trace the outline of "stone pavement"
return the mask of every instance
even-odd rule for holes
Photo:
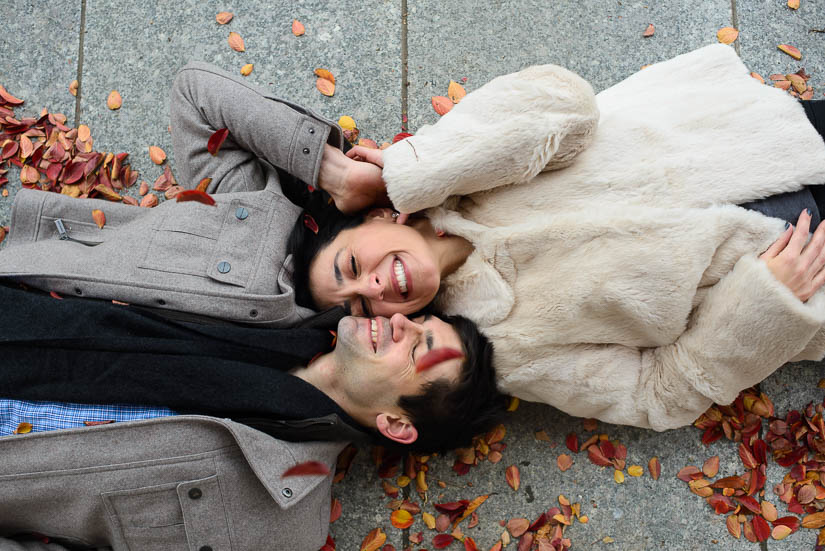
[[[462,81],[469,92],[495,76],[537,63],[557,63],[578,72],[600,91],[647,65],[716,41],[716,30],[729,25],[742,31],[734,46],[748,67],[764,76],[806,69],[818,99],[825,88],[825,33],[825,10],[819,0],[802,0],[799,10],[790,10],[783,0],[624,1],[460,0],[377,0],[355,3],[303,0],[267,2],[256,0],[144,0],[137,2],[78,0],[3,0],[3,31],[0,37],[0,84],[27,102],[17,114],[35,115],[42,107],[68,115],[68,125],[90,125],[97,150],[131,153],[131,165],[150,183],[162,172],[148,160],[147,146],[158,145],[174,160],[168,129],[168,90],[174,74],[189,59],[207,60],[233,72],[249,62],[255,65],[249,81],[271,87],[276,93],[331,117],[352,115],[364,136],[382,143],[406,127],[412,131],[439,118],[429,103],[432,95],[445,95],[450,80]],[[675,475],[680,468],[720,455],[720,477],[743,472],[736,444],[723,439],[705,447],[694,427],[663,433],[599,424],[597,431],[628,446],[628,464],[645,465],[644,476],[615,483],[611,468],[601,468],[566,450],[563,439],[570,431],[587,438],[582,422],[541,405],[523,403],[507,418],[504,456],[498,464],[484,461],[462,477],[452,472],[453,454],[429,459],[427,504],[412,485],[403,490],[426,511],[435,514],[432,504],[493,494],[478,510],[478,526],[462,530],[486,550],[502,535],[499,521],[517,517],[534,518],[556,504],[560,493],[579,503],[589,523],[574,522],[565,532],[576,549],[640,550],[645,549],[813,549],[817,531],[801,529],[783,540],[752,543],[728,535],[724,516],[718,516]],[[370,530],[379,526],[388,536],[387,542],[402,550],[419,530],[424,532],[423,543],[412,547],[432,549],[433,531],[426,528],[419,513],[409,531],[391,527],[387,498],[368,450],[363,449],[333,495],[343,503],[343,515],[330,528],[340,550],[356,549]],[[775,402],[778,415],[824,398],[816,386],[823,373],[820,364],[785,366],[760,386]],[[314,68],[327,67],[338,79],[334,97],[324,97],[315,88]],[[0,198],[0,225],[8,225],[10,204],[20,183],[16,172],[10,172],[9,197]],[[766,497],[785,510],[771,490],[787,471],[769,461]],[[515,492],[505,483],[505,468],[517,464],[521,473],[521,488]],[[231,50],[226,41],[229,30],[243,35],[247,49],[242,53]],[[795,45],[805,56],[798,62],[775,48],[780,42]],[[645,467],[653,455],[660,457],[662,476],[655,482]],[[115,112],[105,106],[109,91],[119,90],[124,106]],[[565,451],[575,458],[571,470],[560,472],[555,459]],[[235,19],[224,27],[213,19],[219,11],[234,11]],[[296,38],[289,29],[294,18],[306,24],[306,35]],[[76,78],[80,84],[77,99],[68,93],[69,83]],[[545,430],[550,442],[535,439],[536,430]],[[644,39],[642,33],[651,22],[656,34]],[[462,548],[456,541],[448,549]]]

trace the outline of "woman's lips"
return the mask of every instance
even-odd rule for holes
[[[411,294],[413,289],[411,273],[407,265],[401,258],[396,256],[391,263],[391,275],[390,279],[394,290],[399,297],[403,300],[406,300]],[[406,281],[407,292],[402,292],[398,277],[395,271],[395,265],[396,261],[400,263],[402,267]]]

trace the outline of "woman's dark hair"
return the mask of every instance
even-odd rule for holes
[[[341,231],[358,226],[365,221],[365,215],[348,216],[341,213],[328,201],[325,193],[315,192],[296,221],[287,241],[287,254],[293,254],[293,283],[295,291],[295,299],[297,304],[314,310],[319,310],[310,291],[309,269],[312,262],[319,252],[325,248]],[[308,215],[314,223],[305,221]],[[317,233],[312,229],[317,226]]]

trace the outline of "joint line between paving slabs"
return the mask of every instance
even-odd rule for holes
[[[409,126],[408,111],[408,42],[407,23],[408,13],[407,0],[401,0],[401,118],[402,122],[401,127],[402,131],[408,131]]]
[[[78,58],[76,79],[78,84],[76,98],[74,127],[77,127],[80,123],[80,111],[82,88],[82,78],[84,54],[85,21],[86,17],[86,0],[81,0],[81,16],[79,38]]]
[[[736,0],[731,0],[731,26],[735,29],[739,30],[738,15],[736,5]],[[741,57],[740,46],[740,41],[736,40],[733,45],[738,56]]]

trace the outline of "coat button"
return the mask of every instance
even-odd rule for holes
[[[198,499],[203,496],[202,495],[202,491],[198,488],[192,488],[188,491],[188,495],[192,500]]]
[[[229,262],[223,261],[218,264],[217,268],[218,272],[222,273],[223,274],[227,273],[231,270],[231,266]]]
[[[258,311],[254,309],[251,309],[249,313],[250,317],[254,318],[258,316]]]
[[[249,213],[247,209],[243,207],[238,207],[235,212],[235,215],[237,219],[241,220],[245,220],[249,215]]]
[[[288,488],[283,488],[282,493],[283,496],[287,498],[291,498],[293,495],[293,493],[291,489],[287,487]]]
[[[313,128],[309,128],[309,132],[310,134],[314,134],[315,133],[315,129]]]
[[[308,154],[310,153],[310,149],[305,147],[306,148],[302,148],[304,149],[302,150],[304,154]]]

